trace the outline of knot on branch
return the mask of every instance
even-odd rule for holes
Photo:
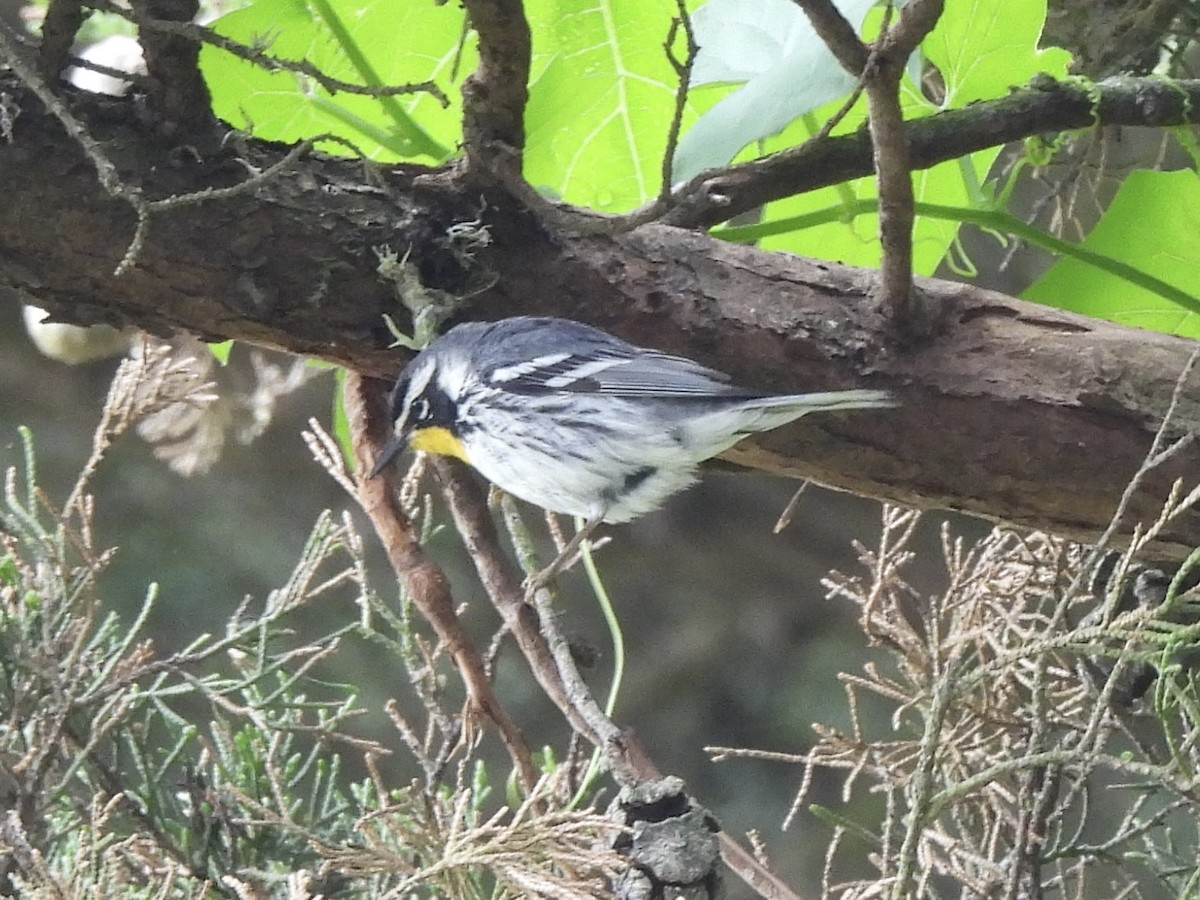
[[[673,775],[621,790],[608,814],[626,827],[614,845],[618,851],[629,858],[632,866],[619,877],[613,887],[615,896],[623,900],[668,896],[666,888],[670,887],[670,896],[693,898],[714,898],[721,895],[721,878],[717,866],[720,856],[717,835],[719,826],[708,810],[695,804],[687,794],[682,780]]]

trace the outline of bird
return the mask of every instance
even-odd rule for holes
[[[405,448],[455,457],[467,463],[501,490],[551,512],[579,517],[584,523],[556,559],[526,584],[531,590],[546,583],[572,561],[583,541],[602,523],[625,523],[660,507],[666,499],[697,481],[699,464],[727,450],[747,435],[773,429],[812,412],[896,407],[894,395],[885,390],[863,389],[780,395],[736,386],[728,375],[686,358],[635,345],[592,326],[561,318],[520,316],[493,321],[460,323],[432,341],[406,365],[389,398],[394,430],[367,477],[376,478]]]

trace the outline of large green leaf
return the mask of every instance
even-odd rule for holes
[[[691,88],[720,83],[741,85],[704,112],[684,135],[675,154],[674,179],[685,180],[705,169],[727,165],[746,144],[774,135],[799,116],[851,91],[857,79],[846,72],[815,32],[805,13],[791,0],[709,0],[694,14],[693,24],[700,49],[691,74]],[[875,0],[835,0],[837,7],[857,31]]]
[[[678,8],[668,0],[597,0],[584,4],[571,0],[531,0],[525,5],[533,33],[534,54],[530,101],[527,114],[526,178],[532,183],[571,202],[605,211],[621,211],[635,206],[658,194],[669,123],[673,113],[678,79],[663,48]]]
[[[882,256],[878,235],[878,217],[875,211],[854,215],[847,210],[855,201],[876,201],[878,194],[874,176],[869,176],[772,203],[766,207],[765,218],[771,220],[801,216],[823,218],[823,223],[763,239],[762,247],[868,267],[879,266]],[[968,206],[975,202],[971,186],[979,183],[999,151],[989,150],[912,173],[914,198],[919,202],[933,202],[948,206]],[[918,274],[931,274],[937,267],[957,233],[958,223],[917,215],[913,227],[913,269]]]
[[[936,106],[908,83],[901,99],[906,119],[924,117],[948,106],[961,106],[985,96],[1002,96],[1010,86],[1025,80],[1035,71],[1046,71],[1057,76],[1064,76],[1069,55],[1060,50],[1039,50],[1037,46],[1046,12],[1045,0],[1013,0],[997,12],[997,3],[948,3],[946,12],[921,49],[940,73],[947,93],[942,107]],[[881,260],[877,215],[839,216],[849,201],[877,199],[874,178],[866,178],[776,202],[766,207],[767,220],[825,214],[826,223],[766,239],[762,246],[864,266],[877,266]],[[999,153],[998,147],[912,174],[915,200],[947,206],[969,206],[981,201],[976,191]],[[914,270],[920,274],[933,273],[953,240],[958,226],[945,220],[918,216],[914,224]],[[795,124],[765,146],[775,150],[802,141],[841,104],[834,101],[807,121]],[[861,100],[837,129],[837,133],[853,131],[866,123],[865,104]],[[868,28],[878,28],[878,18],[869,20]]]
[[[452,101],[448,109],[426,93],[381,98],[341,92],[331,94],[309,78],[288,71],[272,72],[206,44],[201,53],[201,68],[212,92],[214,110],[219,117],[264,139],[290,143],[328,132],[344,138],[370,158],[393,159],[406,157],[442,161],[460,141],[461,123],[458,84],[476,65],[473,40],[463,46],[464,17],[457,5],[373,0],[258,0],[216,21],[213,27],[221,34],[285,60],[306,60],[328,76],[350,83],[396,85],[433,79]],[[328,142],[322,149],[346,153],[347,147]]]
[[[1084,249],[1141,271],[1193,298],[1189,307],[1200,310],[1200,180],[1192,170],[1165,172],[1142,170],[1132,173],[1122,185],[1108,210],[1083,242]],[[1140,284],[1077,258],[1063,258],[1022,295],[1027,299],[1136,327],[1200,338],[1200,315],[1187,309],[1187,297],[1165,298],[1166,289]]]
[[[1001,3],[990,0],[956,0],[948,3],[936,27],[921,45],[923,54],[940,72],[945,85],[943,108],[962,107],[981,99],[1004,96],[1010,88],[1026,83],[1035,73],[1044,72],[1059,77],[1066,75],[1071,54],[1059,48],[1038,49],[1046,13],[1046,0],[1017,0]]]

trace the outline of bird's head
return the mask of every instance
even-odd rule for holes
[[[461,386],[455,376],[455,367],[432,347],[417,356],[402,373],[391,395],[391,409],[394,431],[376,461],[368,477],[375,477],[406,448],[456,457],[469,462],[466,451],[459,436],[457,399]]]

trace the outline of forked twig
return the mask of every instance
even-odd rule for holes
[[[385,415],[387,387],[348,370],[345,380],[345,404],[356,456],[357,498],[377,531],[397,577],[405,586],[414,603],[433,628],[455,661],[475,708],[494,724],[515,766],[518,778],[527,793],[534,790],[539,774],[520,730],[492,689],[483,660],[459,620],[445,574],[425,552],[386,477],[370,479],[363,476],[370,470],[384,443],[383,433],[389,418]]]

